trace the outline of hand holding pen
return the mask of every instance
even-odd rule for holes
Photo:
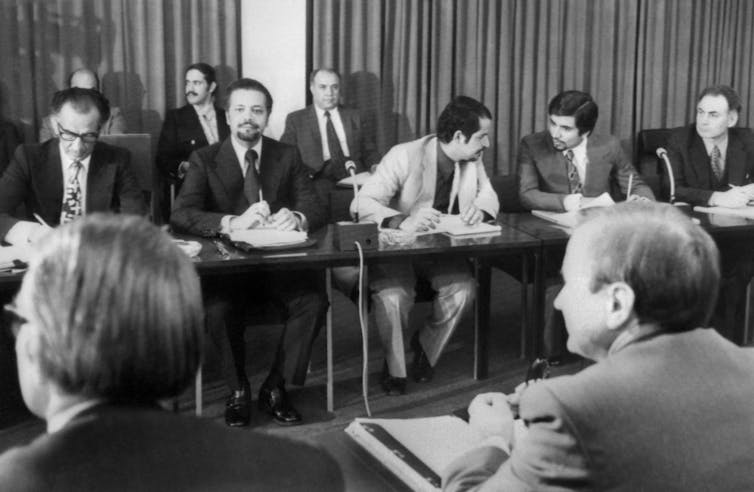
[[[507,395],[507,401],[514,418],[519,418],[519,408],[520,400],[524,390],[529,386],[529,384],[549,377],[550,367],[548,360],[543,358],[537,358],[532,362],[527,371],[525,381],[517,386],[513,393]]]

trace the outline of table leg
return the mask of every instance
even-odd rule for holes
[[[477,380],[486,378],[488,374],[489,324],[490,298],[491,268],[487,264],[482,262],[478,259],[474,259],[473,262],[477,288],[475,307],[475,337],[474,360],[474,376]]]
[[[325,273],[326,293],[329,305],[326,315],[326,366],[327,376],[326,391],[327,411],[333,413],[334,409],[333,352],[332,325],[332,273],[331,268],[326,268]]]
[[[534,311],[531,318],[532,319],[531,328],[529,331],[529,350],[528,357],[532,360],[539,356],[541,352],[544,323],[545,285],[546,287],[545,276],[546,267],[545,262],[545,257],[543,249],[539,249],[534,252],[534,272],[535,276],[534,280],[533,305]]]

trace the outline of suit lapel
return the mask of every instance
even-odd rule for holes
[[[242,192],[244,179],[240,164],[229,137],[222,144],[212,163],[212,167],[208,169],[208,173],[213,173],[220,187],[215,190],[215,195],[221,210],[232,210],[236,212],[245,210],[248,205]],[[244,206],[238,202],[242,201],[247,205]]]
[[[725,165],[729,183],[736,185],[742,185],[746,184],[746,165],[746,153],[742,142],[733,132],[729,132],[727,149],[725,159]]]
[[[347,109],[340,108],[339,111],[344,131],[349,152],[349,157],[355,156],[356,143],[354,140],[355,114],[354,112]]]
[[[310,135],[313,147],[313,155],[318,156],[317,160],[321,162],[323,159],[323,152],[322,143],[318,120],[314,105],[311,105],[310,109],[306,117],[308,121],[306,125],[309,127],[311,133]]]
[[[692,165],[691,167],[695,175],[698,182],[702,188],[712,188],[710,161],[705,147],[703,141],[696,131],[693,125],[691,130],[693,134],[689,151],[689,160]]]
[[[411,212],[423,207],[431,207],[434,203],[437,178],[437,151],[438,139],[435,137],[426,141],[421,164],[422,185],[414,205]]]
[[[280,160],[279,148],[275,144],[273,140],[263,137],[260,167],[261,186],[264,198],[272,208],[272,204],[278,200],[278,193],[280,185],[281,175],[280,170],[277,164]]]
[[[33,174],[38,182],[38,190],[35,190],[40,206],[43,217],[52,223],[57,224],[60,218],[64,188],[60,150],[58,140],[52,140],[48,146],[48,151],[45,159],[34,164],[35,168]]]

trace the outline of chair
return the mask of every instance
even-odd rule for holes
[[[665,201],[669,198],[667,189],[663,184],[666,173],[664,165],[656,154],[656,150],[661,147],[666,147],[671,131],[670,129],[648,129],[639,131],[637,138],[635,161],[635,167],[645,181],[650,187],[657,198]]]
[[[135,133],[133,134],[113,134],[100,136],[99,140],[105,143],[115,146],[123,148],[129,151],[131,155],[131,164],[137,178],[140,187],[144,195],[145,200],[149,205],[150,216],[153,220],[158,217],[155,202],[155,195],[153,191],[155,188],[155,177],[152,154],[151,141],[151,135],[146,133]]]

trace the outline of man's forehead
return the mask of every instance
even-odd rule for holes
[[[201,71],[194,69],[190,69],[186,74],[185,79],[191,81],[205,81],[205,77],[203,73]]]
[[[559,126],[570,127],[575,127],[575,116],[567,116],[550,114],[549,119],[554,123]]]
[[[315,85],[330,85],[339,83],[339,79],[337,75],[331,72],[323,71],[319,71],[315,76],[313,81]]]
[[[266,102],[266,97],[262,92],[252,89],[238,89],[233,91],[229,97],[229,106],[237,106],[241,105],[246,106],[265,106]]]
[[[705,95],[699,102],[697,106],[700,109],[707,111],[711,111],[724,112],[729,110],[727,99],[721,95]]]
[[[72,103],[68,102],[63,104],[57,116],[59,122],[68,129],[74,129],[67,127],[76,125],[74,126],[84,127],[91,126],[96,127],[99,123],[100,115],[95,105],[91,105],[87,110],[83,110],[80,108],[76,108]]]

